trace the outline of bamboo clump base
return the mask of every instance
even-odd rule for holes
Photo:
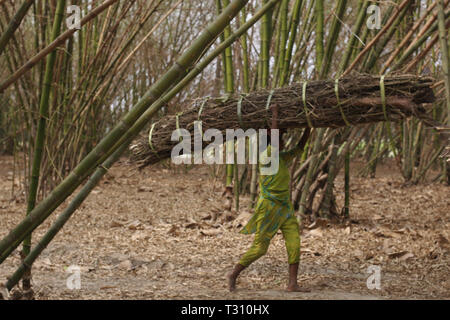
[[[130,146],[131,154],[130,161],[142,168],[170,157],[172,148],[179,142],[171,141],[172,132],[180,127],[189,130],[193,136],[195,121],[202,121],[202,132],[210,128],[220,129],[223,133],[227,129],[267,128],[271,118],[270,106],[279,105],[279,128],[328,127],[337,128],[349,125],[357,125],[385,121],[396,121],[412,116],[428,120],[427,111],[423,104],[434,102],[435,98],[432,88],[433,78],[408,75],[381,77],[366,75],[354,75],[334,81],[316,81],[297,83],[279,89],[256,91],[246,95],[236,95],[225,97],[196,99],[186,111],[165,117],[152,125],[150,136],[146,135],[139,138]]]

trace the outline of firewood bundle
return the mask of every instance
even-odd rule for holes
[[[396,121],[413,116],[429,120],[426,108],[423,104],[434,102],[435,98],[432,88],[433,78],[410,75],[392,76],[383,77],[366,75],[354,75],[336,80],[326,80],[295,83],[289,86],[272,90],[261,90],[245,95],[238,95],[216,98],[205,98],[194,100],[189,108],[181,113],[164,117],[152,125],[149,135],[142,136],[131,145],[131,161],[141,167],[155,163],[170,156],[172,148],[179,142],[171,141],[172,132],[180,128],[189,130],[193,138],[194,121],[201,121],[203,132],[210,128],[215,128],[225,133],[226,129],[248,128],[259,129],[269,127],[272,115],[271,106],[278,105],[279,128],[331,127],[336,128],[385,121]]]

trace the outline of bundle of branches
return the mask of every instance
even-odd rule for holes
[[[153,124],[149,144],[149,136],[143,136],[131,145],[131,162],[143,167],[170,157],[173,146],[179,143],[171,141],[172,132],[178,128],[188,129],[193,136],[195,121],[202,121],[203,132],[210,128],[215,128],[223,132],[227,129],[267,128],[271,118],[271,105],[279,105],[279,128],[323,127],[338,127],[384,121],[396,121],[410,116],[425,117],[426,111],[422,104],[434,102],[435,97],[431,87],[434,79],[409,75],[382,77],[366,75],[353,75],[334,81],[315,81],[299,83],[273,90],[263,90],[244,95],[236,95],[219,98],[206,98],[194,100],[189,109],[177,115],[167,116]]]

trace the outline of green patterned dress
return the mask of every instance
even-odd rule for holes
[[[255,233],[255,239],[252,246],[242,258],[240,262],[241,265],[247,266],[266,253],[271,240],[278,230],[281,230],[285,239],[289,262],[290,264],[299,262],[300,248],[300,241],[298,229],[298,223],[290,199],[289,184],[290,186],[290,175],[288,165],[291,160],[298,154],[303,151],[300,149],[294,149],[287,152],[279,152],[279,168],[277,173],[273,175],[260,175],[259,181],[260,191],[260,195],[255,208],[255,213],[240,233],[251,234]],[[272,149],[270,145],[260,156],[260,159],[270,156]],[[263,165],[260,162],[259,166],[260,172]]]

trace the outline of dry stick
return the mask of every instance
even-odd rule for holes
[[[0,93],[3,93],[6,88],[16,81],[24,74],[32,68],[42,59],[61,45],[77,31],[77,29],[69,29],[57,38],[45,48],[33,57],[12,75],[7,79],[0,84]],[[88,22],[95,18],[107,8],[119,0],[109,0],[104,3],[98,7],[93,10],[81,20],[80,24],[83,26]]]
[[[234,93],[235,85],[233,66],[232,54],[232,47],[227,47],[222,54],[222,68],[224,76],[224,84],[225,94],[230,95]],[[226,211],[230,211],[232,207],[233,189],[233,181],[235,166],[234,164],[225,164],[226,169],[225,188],[223,195],[224,197],[224,204],[223,206]],[[216,0],[216,4],[217,14],[221,13],[224,7],[228,6],[229,0],[220,0]],[[220,36],[221,43],[227,40],[231,33],[231,27],[227,26],[224,31]],[[226,145],[226,149],[230,150],[235,147],[233,141],[229,141]],[[237,181],[235,181],[235,186],[238,187]],[[234,191],[238,190],[235,187]]]
[[[390,27],[395,21],[398,15],[402,12],[403,8],[407,6],[411,0],[405,0],[397,7],[396,11],[391,17],[384,27],[377,34],[365,47],[358,55],[352,63],[346,70],[342,75],[343,77],[349,74],[355,67],[364,55],[374,46],[384,33],[386,33]]]

